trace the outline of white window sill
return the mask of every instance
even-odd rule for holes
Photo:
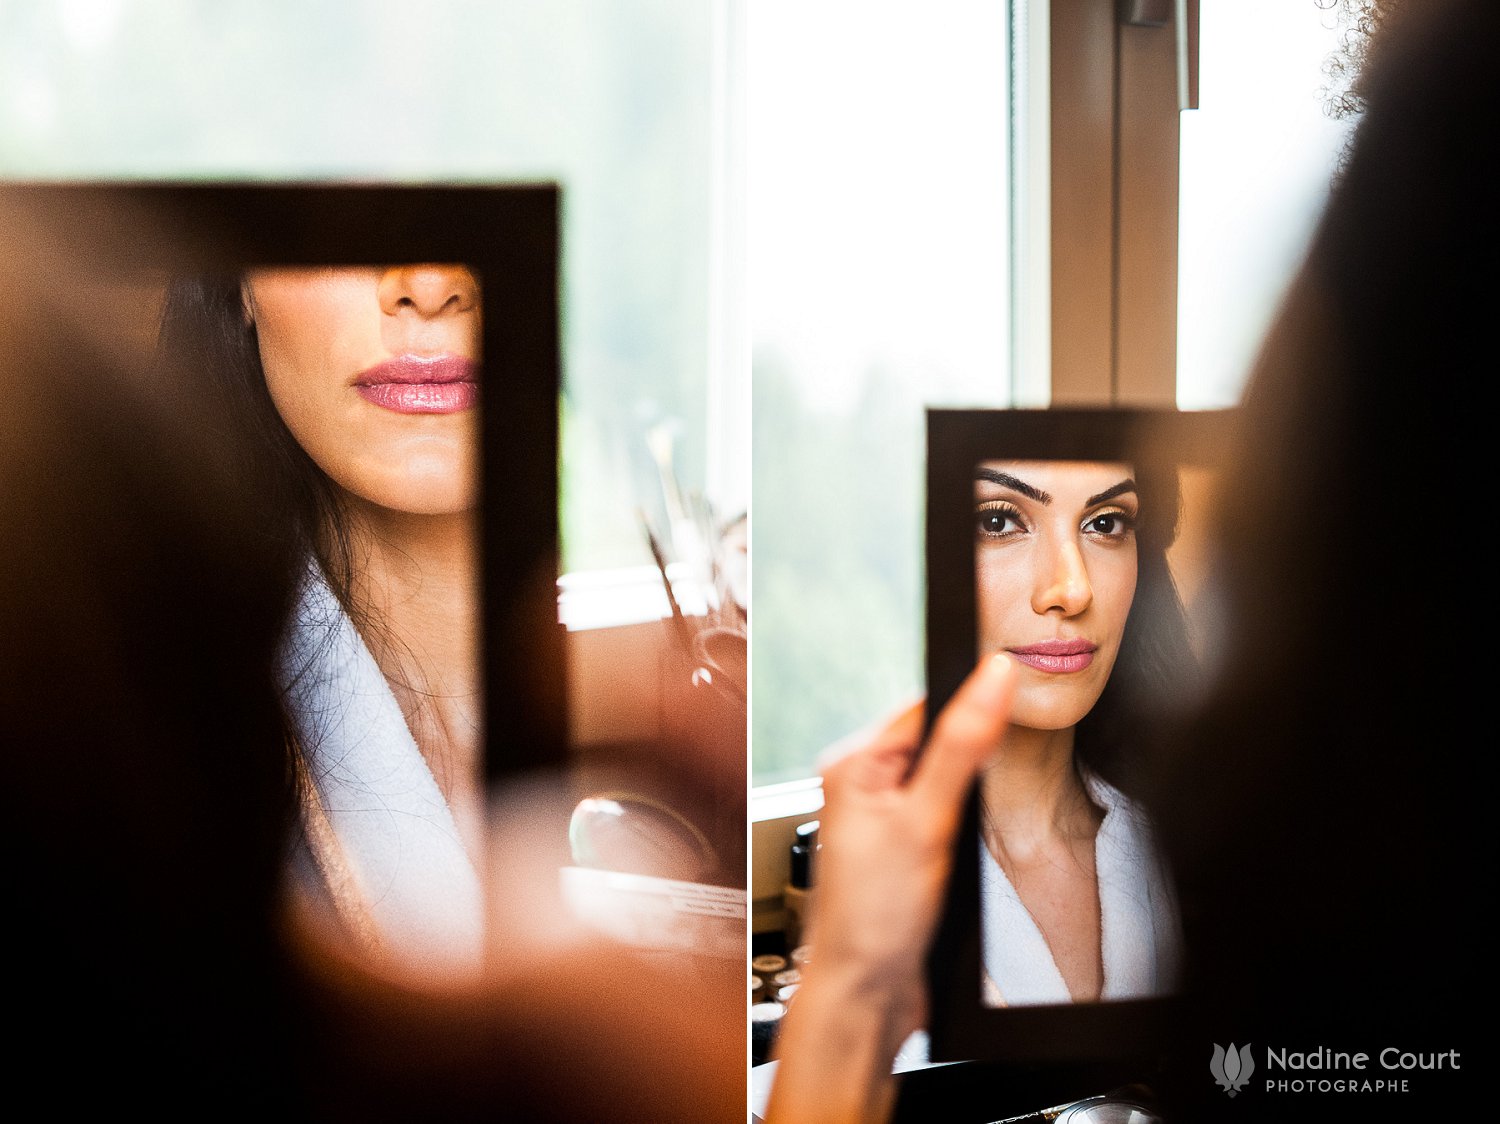
[[[750,796],[749,815],[752,823],[790,818],[810,816],[821,809],[823,802],[821,778],[812,777],[801,780],[752,788]]]
[[[634,567],[570,573],[557,580],[559,619],[569,632],[634,625],[669,618],[671,613],[660,571],[651,565]],[[708,610],[702,587],[683,563],[668,563],[667,571],[677,603],[686,616],[703,616]]]
[[[785,923],[783,892],[790,875],[790,852],[797,826],[815,818],[823,805],[821,778],[813,778],[752,789],[749,804],[752,838],[752,932],[759,933],[780,930]]]

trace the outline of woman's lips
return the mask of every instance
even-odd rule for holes
[[[478,398],[478,364],[468,358],[452,355],[432,356],[402,355],[373,366],[355,377],[354,388],[363,398],[386,409],[406,414],[443,414],[464,411],[474,406]]]
[[[1051,673],[1070,673],[1084,670],[1091,664],[1097,645],[1081,639],[1069,640],[1051,640],[1025,646],[1006,649],[1021,662],[1035,669]]]

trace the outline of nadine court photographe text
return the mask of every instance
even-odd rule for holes
[[[1393,1046],[1375,1052],[1335,1050],[1322,1046],[1309,1050],[1293,1050],[1283,1047],[1266,1047],[1258,1060],[1250,1044],[1222,1046],[1215,1042],[1209,1068],[1213,1078],[1230,1098],[1244,1091],[1258,1089],[1269,1094],[1296,1093],[1346,1093],[1401,1094],[1413,1092],[1414,1074],[1458,1071],[1461,1067],[1460,1052],[1454,1049],[1439,1051],[1415,1051]]]

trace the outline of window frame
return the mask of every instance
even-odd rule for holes
[[[1012,66],[1012,347],[1011,399],[1015,406],[1174,406],[1176,401],[1177,286],[1180,111],[1196,104],[1197,0],[1068,0],[1011,0]],[[822,808],[821,784],[814,778],[752,788],[748,804],[753,852],[753,933],[779,926],[781,914],[775,899],[787,878],[793,829]]]

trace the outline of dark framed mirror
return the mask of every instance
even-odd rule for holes
[[[1004,1062],[1019,1066],[1098,1067],[1079,1096],[1139,1077],[1169,1023],[1183,954],[1178,893],[1156,847],[1148,805],[1152,736],[1193,702],[1214,651],[1212,502],[1235,412],[1136,409],[930,410],[927,417],[927,660],[929,725],[979,660],[1004,651],[1018,668],[1010,728],[968,797],[943,912],[928,964],[932,1060]]]
[[[275,669],[302,814],[295,864],[347,928],[387,951],[413,950],[417,960],[476,962],[483,944],[489,794],[508,780],[565,766],[570,753],[564,635],[558,617],[559,188],[554,185],[434,186],[276,183],[12,183],[0,188],[0,205],[21,232],[44,232],[58,306],[77,319],[95,306],[110,328],[93,334],[154,380],[152,400],[179,404],[186,426],[213,417],[219,455],[241,486],[245,511],[289,574],[288,624]]]

